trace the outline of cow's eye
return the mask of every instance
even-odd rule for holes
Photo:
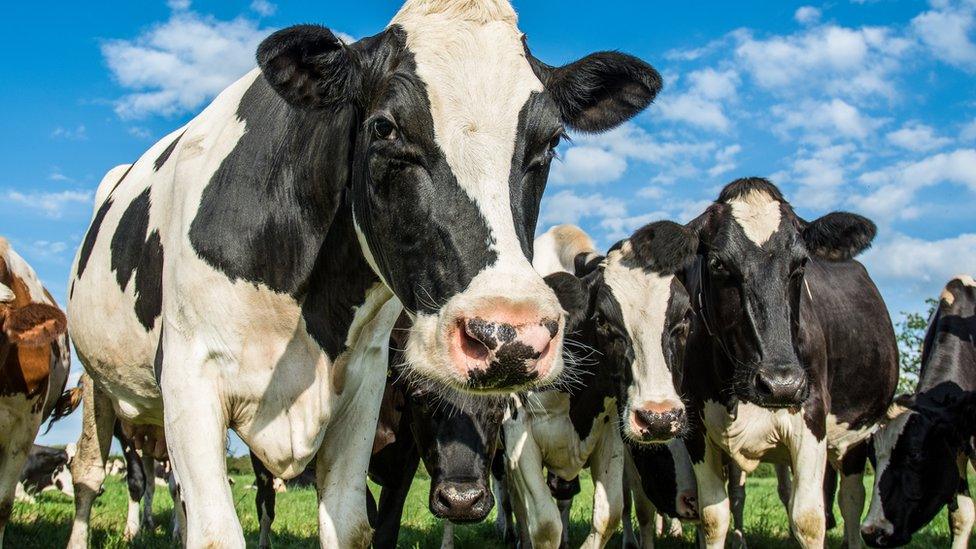
[[[710,270],[713,274],[720,275],[728,275],[729,271],[727,267],[723,261],[717,258],[713,257],[708,259],[708,266]]]
[[[398,133],[396,125],[392,120],[385,116],[379,116],[373,120],[371,127],[373,135],[376,139],[383,140],[392,141],[397,139]]]

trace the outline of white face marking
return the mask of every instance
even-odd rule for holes
[[[623,249],[613,251],[607,256],[604,274],[604,281],[619,304],[625,326],[634,348],[634,360],[631,366],[633,381],[627,391],[628,407],[638,407],[645,402],[679,401],[664,354],[663,340],[673,275],[662,276],[622,264],[626,243]]]
[[[893,526],[886,517],[880,491],[880,482],[882,475],[889,465],[892,453],[913,412],[903,408],[892,413],[892,418],[875,433],[873,440],[876,458],[875,473],[875,479],[869,511],[865,519],[862,523],[862,527],[871,526],[891,534],[894,530]]]
[[[507,1],[428,1],[408,2],[391,22],[407,31],[407,46],[415,57],[418,75],[425,83],[431,107],[435,138],[459,184],[478,206],[492,232],[500,264],[508,261],[525,262],[512,217],[509,192],[509,179],[520,111],[532,93],[543,91],[543,86],[532,70],[525,56],[521,33],[516,26],[516,15]]]
[[[774,199],[766,192],[754,190],[744,194],[728,202],[731,207],[733,217],[742,228],[748,238],[758,246],[762,246],[778,228],[781,220],[780,202]]]

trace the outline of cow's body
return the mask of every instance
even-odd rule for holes
[[[605,545],[619,523],[623,509],[624,435],[637,441],[666,440],[681,433],[684,423],[683,408],[675,390],[670,367],[683,351],[683,336],[673,336],[686,325],[687,295],[664,261],[682,264],[682,259],[698,245],[685,239],[679,227],[661,223],[648,225],[612,249],[605,258],[599,256],[586,234],[572,226],[557,226],[537,239],[536,268],[545,275],[581,272],[575,267],[588,262],[593,270],[584,278],[588,301],[581,307],[565,307],[582,318],[572,336],[586,356],[579,356],[573,381],[567,389],[531,393],[513,398],[513,407],[503,426],[507,468],[505,477],[523,541],[535,547],[565,546],[568,538],[566,523],[571,497],[561,497],[558,506],[552,497],[553,485],[542,472],[547,468],[551,480],[575,479],[583,469],[589,468],[595,485],[591,531],[583,546],[595,548]]]
[[[892,326],[881,296],[862,265],[849,258],[869,243],[874,230],[868,221],[846,214],[833,214],[809,224],[797,218],[778,190],[769,182],[754,179],[733,182],[699,221],[705,247],[686,277],[698,312],[689,342],[683,377],[685,393],[691,403],[694,424],[687,442],[697,477],[706,545],[713,548],[724,544],[729,517],[724,461],[728,458],[748,474],[763,460],[790,466],[793,488],[788,505],[792,532],[802,546],[821,547],[825,536],[824,475],[827,462],[843,472],[841,505],[845,520],[845,538],[849,544],[859,543],[856,525],[865,499],[861,482],[866,456],[866,441],[886,412],[897,381],[897,351]],[[731,301],[738,291],[745,306]],[[758,355],[749,355],[754,345],[761,349]],[[737,317],[744,310],[751,316]]]
[[[3,540],[3,533],[10,516],[17,486],[21,473],[41,424],[55,409],[65,385],[70,364],[68,340],[65,334],[65,317],[30,266],[16,253],[5,239],[0,238],[0,368],[0,482],[0,546]]]
[[[953,538],[951,547],[959,549],[967,547],[976,516],[968,484],[968,465],[973,455],[973,428],[976,422],[971,404],[976,388],[976,282],[969,274],[955,277],[946,285],[927,329],[921,360],[921,370],[916,392],[910,397],[899,397],[889,414],[888,422],[875,434],[873,459],[876,473],[870,510],[862,526],[862,535],[870,546],[893,547],[908,544],[913,534],[926,525],[946,505]]]
[[[383,388],[391,329],[403,309],[412,317],[404,353],[410,373],[467,392],[504,392],[551,382],[561,373],[562,307],[530,265],[531,235],[554,149],[566,125],[597,132],[614,127],[648,105],[661,85],[658,74],[644,62],[619,54],[596,54],[568,67],[549,67],[528,54],[513,9],[506,0],[408,0],[385,32],[346,45],[325,27],[306,25],[281,30],[262,42],[257,55],[259,67],[226,89],[196,118],[158,143],[129,168],[115,170],[102,184],[93,221],[76,258],[69,310],[79,356],[94,381],[76,479],[80,508],[97,493],[107,441],[116,416],[142,430],[132,434],[158,455],[167,449],[188,511],[187,545],[244,545],[227,482],[223,450],[226,428],[232,428],[276,477],[294,477],[317,458],[320,540],[323,546],[361,547],[370,541],[364,474]],[[71,546],[84,546],[87,534],[81,519],[72,531]]]

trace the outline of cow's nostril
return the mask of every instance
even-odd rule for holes
[[[464,325],[459,329],[460,341],[460,347],[465,356],[477,360],[483,360],[487,358],[489,354],[489,349],[485,342],[472,332],[468,327],[468,323],[461,323]]]
[[[757,373],[754,381],[754,385],[757,395],[762,398],[766,399],[772,397],[773,393],[773,389],[768,382],[762,375]]]

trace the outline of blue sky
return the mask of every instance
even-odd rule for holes
[[[540,230],[559,222],[579,223],[604,247],[648,221],[665,218],[685,221],[698,214],[728,180],[747,175],[768,176],[778,183],[804,217],[813,218],[838,208],[862,213],[877,221],[880,231],[875,247],[863,257],[897,319],[902,311],[919,310],[952,274],[976,270],[976,0],[833,0],[827,3],[726,1],[671,2],[566,0],[559,2],[514,1],[534,54],[552,64],[568,62],[598,49],[620,49],[651,61],[665,76],[665,88],[654,106],[625,127],[604,136],[577,136],[563,147],[543,204]],[[5,86],[0,87],[0,134],[5,137],[0,153],[0,231],[30,261],[62,304],[72,256],[90,220],[92,195],[102,175],[115,165],[134,161],[149,145],[197,113],[215,93],[252,67],[255,45],[272,30],[295,23],[317,22],[357,38],[379,32],[399,6],[395,1],[320,2],[263,0],[232,2],[172,0],[151,2],[64,3],[47,12],[22,2],[9,6],[0,28]],[[77,416],[42,440],[63,443],[77,436]]]

